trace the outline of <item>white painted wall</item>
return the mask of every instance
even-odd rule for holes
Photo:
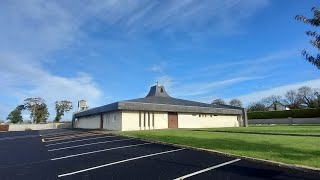
[[[122,131],[139,130],[144,130],[163,129],[168,128],[168,120],[167,113],[165,112],[140,111],[140,115],[138,111],[122,111]],[[140,123],[138,122],[141,121]]]
[[[168,128],[168,113],[166,112],[156,112],[154,113],[155,121],[154,129],[164,129]]]
[[[10,124],[9,126],[9,130],[7,131],[18,131],[33,130],[37,130],[54,129],[67,128],[71,128],[71,123],[49,123],[45,124]]]
[[[239,123],[238,119],[239,119],[237,115],[221,115],[215,116],[212,114],[200,114],[201,116],[200,118],[198,113],[178,113],[178,127],[181,128],[204,128],[223,127],[239,127]]]
[[[92,115],[90,116],[86,116],[78,118],[77,119],[75,122],[75,126],[76,128],[91,129],[99,129],[100,127],[100,115]]]
[[[160,129],[164,129],[168,128],[168,116],[167,112],[153,112],[149,111],[150,116],[149,116],[148,115],[148,111],[140,111],[140,116],[138,111],[124,111],[117,111],[109,112],[103,115],[103,128],[107,130],[129,131],[134,130],[145,130]],[[236,115],[221,115],[215,116],[212,114],[200,114],[201,116],[200,118],[198,113],[178,113],[178,128],[200,128],[223,127],[239,127],[241,119]],[[79,118],[74,127],[82,128],[91,129],[96,129],[100,128],[100,115],[94,115],[96,116],[83,117]],[[150,118],[150,127],[148,124],[148,120]],[[141,128],[139,125],[139,121],[141,121]],[[153,124],[153,119],[154,121],[154,127]]]
[[[115,130],[120,131],[122,126],[122,121],[121,123],[122,115],[121,111],[111,111],[113,112],[109,112],[103,115],[103,129],[110,130]]]
[[[139,130],[140,130],[139,123],[139,111],[122,111],[122,131]],[[143,118],[143,110],[142,112],[142,120]],[[143,127],[143,119],[141,123]]]

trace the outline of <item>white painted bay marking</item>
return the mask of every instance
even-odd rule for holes
[[[145,158],[159,155],[164,154],[175,152],[179,151],[184,150],[183,147],[182,149],[178,149],[172,150],[156,153],[140,156],[133,158],[123,160],[110,163],[98,166],[93,167],[72,172],[59,175],[57,176],[60,177],[68,176],[72,175],[77,174],[88,171],[101,168],[118,164],[130,161],[141,159]]]
[[[84,141],[98,139],[109,137],[118,137],[116,136],[101,136],[103,137],[99,137],[91,138],[83,139],[71,141],[62,142],[58,143],[44,145],[47,146],[52,146],[57,145],[70,143]]]
[[[66,156],[62,157],[55,158],[51,159],[52,161],[64,159],[69,158],[80,156],[86,155],[88,154],[92,154],[102,152],[108,151],[112,150],[121,149],[132,147],[140,146],[144,145],[153,144],[151,143],[141,143],[143,144],[138,144],[123,146],[112,148],[105,149],[99,150],[88,152],[82,153],[71,155]]]
[[[42,137],[46,138],[50,138],[52,139],[61,137],[74,136],[87,135],[91,135],[96,133],[84,132],[71,132],[69,133],[62,133],[51,135],[42,135]]]
[[[241,160],[242,159],[235,159],[230,161],[229,161],[221,164],[210,167],[199,171],[193,172],[193,173],[182,176],[175,179],[173,180],[182,180],[192,176],[194,176],[204,172],[212,170],[226,165],[234,163]]]
[[[40,136],[55,135],[67,133],[75,133],[79,131],[63,130],[65,131],[58,131],[45,133],[40,135]]]
[[[94,145],[99,144],[108,143],[115,142],[124,141],[133,140],[130,138],[126,139],[114,140],[109,141],[105,141],[93,143],[91,143],[79,145],[66,147],[53,149],[48,150],[48,151],[52,152],[50,151],[55,151],[67,149],[79,147]]]

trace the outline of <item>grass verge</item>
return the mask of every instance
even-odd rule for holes
[[[287,134],[309,134],[320,135],[320,125],[258,125],[254,126],[250,126],[249,128],[217,128],[201,129],[197,129],[201,131],[210,130],[226,131],[245,132],[255,132],[260,133],[258,132],[267,133],[277,133],[282,134],[280,133]]]
[[[148,140],[153,140],[201,148],[219,151],[232,154],[263,159],[286,163],[320,168],[320,137],[298,137],[294,136],[272,135],[241,134],[234,133],[216,132],[203,131],[182,130],[164,130],[142,131],[138,131],[120,132],[120,134],[136,137]],[[247,130],[252,128],[234,128],[234,130],[246,129]],[[270,127],[271,131],[275,127]],[[251,130],[254,131],[255,127]]]

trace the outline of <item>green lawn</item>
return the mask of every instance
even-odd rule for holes
[[[248,128],[219,128],[201,129],[198,130],[222,130],[226,131],[249,132],[261,132],[265,133],[266,132],[273,133],[277,133],[304,134],[315,134],[320,135],[320,125],[268,125],[262,126],[258,125],[260,126],[251,126]]]
[[[267,135],[247,134],[216,132],[204,131],[184,130],[178,129],[180,130],[163,130],[141,131],[121,132],[120,134],[142,138],[144,139],[161,141],[178,144],[202,148],[216,150],[223,152],[252,157],[270,160],[292,164],[305,165],[320,168],[320,137],[303,137],[279,135]],[[222,128],[224,129],[240,131],[277,132],[279,131],[289,133],[287,132],[311,133],[309,132],[317,133],[317,128],[319,131],[319,126],[266,126],[264,127],[234,128]],[[306,131],[302,130],[306,127]]]

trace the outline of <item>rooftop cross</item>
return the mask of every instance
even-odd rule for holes
[[[159,84],[159,82],[157,80],[156,83],[157,87]]]

